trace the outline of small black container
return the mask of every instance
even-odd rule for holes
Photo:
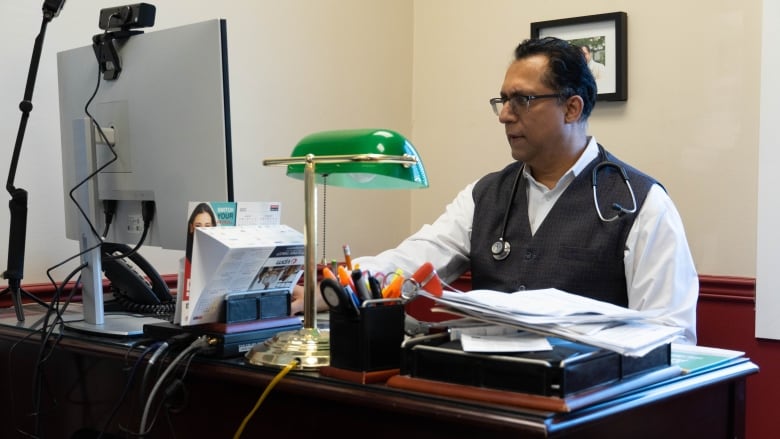
[[[357,371],[373,371],[400,368],[401,358],[401,346],[404,336],[404,325],[405,313],[403,305],[397,302],[381,302],[377,303],[367,303],[359,309],[359,315],[350,315],[338,312],[330,312],[330,366],[343,369]]]

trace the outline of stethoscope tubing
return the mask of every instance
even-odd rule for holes
[[[611,222],[621,217],[626,214],[631,214],[637,212],[637,206],[635,194],[631,185],[625,168],[610,160],[602,146],[598,144],[599,153],[603,160],[593,168],[591,175],[593,193],[593,197],[595,209],[601,221],[606,222]],[[618,212],[614,217],[608,218],[604,217],[599,206],[597,190],[598,173],[601,169],[608,167],[613,167],[619,171],[631,197],[633,208],[627,209],[618,203],[612,203],[612,208]],[[516,195],[519,184],[525,169],[524,163],[517,173],[513,182],[511,194],[504,215],[501,233],[498,240],[491,245],[491,253],[494,259],[498,261],[506,259],[509,255],[511,251],[511,244],[505,240],[505,234],[513,202]]]

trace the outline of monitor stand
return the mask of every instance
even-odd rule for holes
[[[85,320],[70,322],[65,323],[65,329],[92,334],[116,337],[138,337],[143,335],[143,326],[149,324],[171,323],[166,320],[151,317],[121,314],[108,314],[103,316],[103,323],[99,324],[89,323]]]
[[[67,322],[65,328],[103,335],[118,336],[139,336],[143,334],[143,326],[147,324],[167,322],[161,319],[132,314],[115,314],[105,315],[103,297],[103,284],[101,238],[96,235],[86,218],[82,216],[79,220],[79,244],[81,260],[84,265],[81,275],[82,285],[83,321]],[[95,131],[91,122],[88,118],[74,120],[74,134],[76,150],[72,152],[76,166],[76,181],[84,181],[97,169],[96,160],[96,140]],[[74,191],[74,197],[90,219],[97,218],[99,202],[94,182],[96,175]]]

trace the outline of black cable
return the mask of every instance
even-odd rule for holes
[[[27,340],[37,333],[36,331],[32,331],[12,344],[9,350],[7,361],[7,370],[11,371],[15,369],[12,361],[13,353],[19,345]],[[16,404],[14,394],[14,385],[13,374],[7,374],[8,382],[8,387],[10,395],[11,404],[11,419],[17,419],[15,411],[18,405]],[[20,434],[25,436],[32,437],[32,435],[23,430],[19,425],[15,425],[15,430]]]
[[[162,303],[154,304],[149,304],[137,303],[130,297],[112,288],[112,293],[115,301],[121,309],[128,312],[137,314],[152,315],[159,318],[170,321],[175,313],[176,303],[176,299]]]
[[[163,342],[152,357],[150,358],[143,375],[138,390],[139,390],[138,399],[141,403],[141,409],[143,409],[143,403],[146,399],[146,390],[150,377],[154,372],[154,370],[158,370],[164,364],[165,356],[171,351],[167,348],[171,347],[168,342]],[[128,430],[123,430],[124,431],[130,431]]]
[[[69,273],[60,285],[52,278],[52,271],[81,254],[71,257],[47,270],[47,276],[55,289],[51,302],[42,320],[42,325],[39,331],[34,331],[29,334],[23,340],[28,338],[35,334],[40,333],[38,356],[33,371],[33,377],[32,400],[33,404],[31,416],[35,418],[34,433],[31,437],[37,437],[41,429],[40,425],[42,420],[41,411],[42,393],[45,387],[43,382],[44,378],[44,367],[58,345],[62,337],[62,328],[64,324],[63,315],[74,295],[80,286],[80,276],[75,282],[62,307],[58,306],[63,293],[63,288],[87,265],[81,264]],[[59,330],[54,338],[52,338],[58,328]],[[30,434],[20,431],[20,433],[28,435]]]
[[[104,255],[103,258],[109,260],[114,260],[128,257],[136,253],[144,243],[146,238],[154,216],[156,207],[154,201],[142,201],[142,212],[143,224],[144,224],[141,236],[134,248],[127,252],[122,254],[112,255]]]
[[[155,378],[158,379],[161,373],[161,369],[166,360],[167,356],[173,351],[186,343],[190,343],[192,340],[192,335],[188,333],[183,333],[169,338],[165,342],[165,348],[161,349],[156,358],[151,358],[143,376],[141,384],[139,387],[139,400],[143,401],[147,399],[146,392],[150,376],[155,373],[155,366],[157,372]]]
[[[104,220],[105,224],[103,234],[103,239],[107,236],[114,217],[116,213],[118,202],[117,200],[104,200],[102,201],[104,212]]]
[[[114,149],[114,144],[109,141],[101,126],[89,111],[89,107],[96,96],[101,83],[101,76],[98,68],[98,79],[93,93],[87,101],[84,108],[84,112],[88,117],[102,139],[104,143],[108,146],[112,156],[107,162],[101,165],[74,186],[69,192],[69,196],[87,223],[95,237],[100,239],[101,235],[97,232],[91,219],[87,213],[83,209],[74,196],[75,191],[88,182],[113,163],[119,159]]]
[[[51,344],[50,339],[54,333],[55,329],[65,324],[58,306],[50,306],[44,317],[39,344],[39,349],[37,359],[34,368],[34,374],[32,394],[34,423],[34,436],[38,437],[40,433],[42,420],[41,407],[41,395],[44,386],[42,384],[44,367],[54,351],[62,337],[62,331],[58,332]],[[79,266],[69,274],[63,282],[63,286],[68,283],[72,277],[79,273],[83,266]],[[62,290],[62,286],[57,286],[52,302],[53,304],[59,301]],[[49,320],[52,316],[52,314],[56,314],[55,323],[49,324]],[[71,291],[67,303],[72,297],[76,288],[74,287]],[[46,275],[50,275],[49,271]]]
[[[118,412],[126,397],[132,385],[140,364],[149,353],[159,348],[164,342],[155,342],[155,343],[145,348],[136,360],[129,372],[129,376],[125,386],[120,396],[105,422],[97,438],[95,439],[101,439],[104,435],[109,427],[111,422]]]
[[[177,356],[168,366],[153,387],[145,405],[141,420],[139,432],[140,436],[146,436],[152,429],[154,422],[153,420],[147,428],[148,415],[157,393],[165,383],[169,374],[176,369],[182,360],[201,351],[209,346],[208,338],[205,336],[200,336],[182,351]]]
[[[56,337],[52,338],[54,331],[64,325],[63,314],[80,283],[80,277],[77,281],[62,309],[58,306],[63,288],[86,264],[82,264],[70,273],[60,286],[51,277],[51,271],[71,260],[97,248],[94,246],[48,269],[47,275],[55,288],[54,295],[43,320],[43,325],[40,331],[40,341],[37,360],[34,369],[34,379],[32,393],[34,423],[34,435],[38,436],[41,429],[42,416],[40,412],[43,387],[43,375],[44,367],[57,346],[62,336],[62,331],[58,332]],[[20,106],[23,113],[16,145],[13,155],[11,169],[9,173],[7,187],[12,194],[25,191],[13,187],[13,183],[26,121],[32,108],[31,102],[32,92],[40,49],[47,24],[53,17],[57,16],[64,1],[47,0],[44,5],[44,19],[37,39],[24,100]],[[90,218],[74,197],[74,192],[93,178],[100,172],[118,159],[113,143],[109,141],[103,129],[89,111],[89,106],[96,96],[100,86],[100,72],[98,68],[98,79],[93,93],[85,105],[84,111],[111,152],[113,157],[88,175],[69,191],[69,196],[74,203],[98,241],[102,243],[102,236],[98,234]],[[113,217],[113,211],[106,219],[106,233]],[[21,272],[10,274],[21,277]],[[106,210],[116,207],[107,205]],[[24,198],[26,203],[26,193]]]

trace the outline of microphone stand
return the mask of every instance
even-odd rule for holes
[[[26,190],[14,186],[14,181],[23,139],[29,115],[32,110],[32,96],[42,50],[43,42],[47,25],[59,12],[66,0],[45,0],[43,6],[43,17],[40,32],[36,37],[23,100],[19,105],[22,114],[9,171],[6,188],[11,196],[9,203],[10,215],[10,228],[8,254],[8,269],[3,273],[3,277],[8,280],[8,286],[0,295],[10,293],[18,321],[25,321],[22,303],[22,294],[42,305],[48,307],[46,303],[21,288],[21,283],[23,276],[26,233],[28,194]]]

